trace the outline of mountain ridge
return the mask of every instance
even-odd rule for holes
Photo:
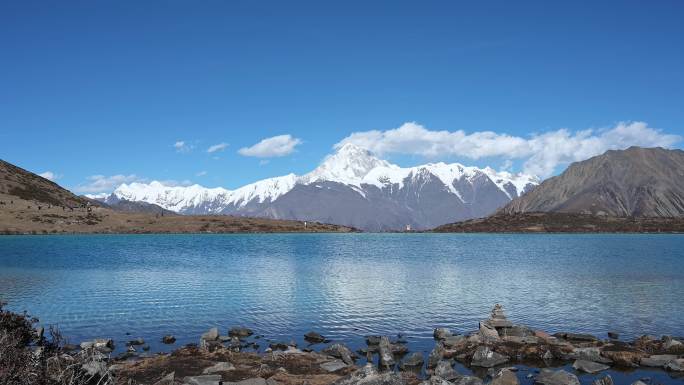
[[[533,188],[538,182],[537,178],[529,175],[498,172],[490,168],[467,167],[460,164],[431,163],[413,167],[400,167],[378,158],[366,150],[351,144],[346,144],[339,147],[335,153],[327,156],[321,164],[309,173],[299,176],[293,174],[261,180],[233,190],[221,188],[206,188],[199,185],[185,186],[166,186],[159,182],[122,184],[104,201],[119,199],[148,202],[182,214],[226,214],[300,220],[313,220],[375,231],[404,229],[407,225],[417,229],[425,229],[456,220],[488,215],[512,199]]]
[[[643,148],[634,146],[624,150],[611,150],[583,161],[573,163],[560,175],[547,179],[529,193],[513,200],[499,211],[506,214],[537,212],[579,213],[623,217],[631,216],[640,217],[684,217],[684,151],[659,148]]]

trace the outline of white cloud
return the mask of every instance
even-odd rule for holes
[[[133,174],[129,175],[114,175],[110,176],[98,175],[93,175],[86,178],[87,182],[79,185],[74,189],[78,192],[87,193],[95,193],[110,192],[123,183],[144,182],[145,178],[140,178]]]
[[[222,151],[230,145],[226,143],[220,143],[218,144],[217,144],[210,146],[207,150],[208,153],[212,153],[220,151]]]
[[[195,146],[189,144],[184,141],[176,141],[173,146],[176,150],[176,152],[183,153],[187,153],[191,151],[194,147]]]
[[[384,131],[376,130],[352,133],[334,146],[339,147],[346,143],[352,143],[378,154],[414,154],[432,158],[440,156],[456,156],[474,159],[497,157],[507,160],[518,159],[524,160],[523,171],[545,177],[551,175],[557,166],[589,158],[611,149],[623,149],[633,145],[645,147],[671,147],[682,140],[681,136],[666,134],[649,126],[643,122],[622,122],[609,129],[573,131],[562,129],[541,133],[527,138],[487,131],[475,132],[468,134],[462,130],[454,131],[432,131],[414,122],[408,122],[397,128]]]
[[[51,181],[54,181],[59,179],[63,176],[50,171],[45,171],[45,172],[38,174],[40,176]]]
[[[198,177],[205,176],[209,173],[206,171],[200,171],[195,174]]]
[[[245,147],[238,150],[238,153],[244,156],[256,157],[263,158],[280,157],[288,155],[295,151],[296,146],[302,143],[300,139],[292,137],[292,136],[288,134],[286,135],[281,135],[268,138],[262,140],[256,144],[250,147]]]

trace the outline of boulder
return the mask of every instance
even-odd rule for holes
[[[451,382],[454,385],[483,385],[483,380],[475,376],[462,376],[457,379]]]
[[[337,359],[332,361],[326,362],[320,365],[320,367],[324,370],[328,372],[334,372],[341,369],[346,368],[349,366],[341,360]]]
[[[614,383],[612,377],[609,375],[607,375],[603,377],[595,380],[593,381],[592,385],[614,385]]]
[[[604,370],[609,369],[609,366],[602,364],[590,361],[584,360],[577,360],[573,363],[573,367],[575,370],[582,371],[588,373],[594,374]]]
[[[175,372],[171,372],[164,376],[156,382],[155,381],[154,385],[174,385],[175,377]]]
[[[438,363],[433,372],[437,376],[448,381],[451,381],[460,377],[461,375],[453,369],[452,361],[442,360],[438,362]]]
[[[209,330],[201,335],[200,340],[209,341],[215,341],[219,339],[219,333],[218,329],[215,327]]]
[[[678,357],[675,355],[663,354],[665,355],[653,355],[646,357],[640,359],[640,365],[644,366],[653,367],[662,367],[671,361],[676,359]]]
[[[519,381],[515,373],[508,369],[503,369],[492,375],[492,380],[489,385],[519,385]]]
[[[684,370],[684,358],[680,359],[676,359],[671,361],[664,365],[664,367],[666,370],[678,372],[683,372]]]
[[[602,355],[613,361],[614,365],[622,367],[638,367],[638,364],[642,358],[648,356],[644,353],[639,351],[633,350],[615,350],[604,348],[602,352]]]
[[[565,339],[570,341],[583,342],[594,342],[598,341],[598,338],[590,334],[572,333],[555,333],[554,336]]]
[[[433,350],[430,353],[428,357],[427,367],[430,368],[435,368],[438,363],[444,356],[444,349],[441,344],[437,344]]]
[[[583,360],[606,364],[611,364],[612,360],[601,355],[600,349],[596,347],[588,347],[584,348],[574,348],[572,352],[565,358],[570,359]]]
[[[451,385],[451,383],[444,379],[436,375],[432,375],[428,380],[423,381],[420,385]]]
[[[382,337],[377,335],[373,335],[369,336],[366,336],[366,341],[367,345],[371,346],[379,344]]]
[[[313,343],[321,343],[325,341],[325,337],[318,333],[313,331],[310,331],[304,335],[304,339],[308,342]]]
[[[663,338],[663,345],[662,345],[664,349],[668,350],[679,347],[683,344],[679,341],[669,336],[667,336]]]
[[[615,340],[619,339],[619,333],[615,332],[610,332],[610,330],[607,334],[609,338]],[[612,382],[612,377],[611,380]]]
[[[493,351],[487,346],[479,346],[475,351],[472,358],[471,362],[471,366],[476,366],[489,368],[506,362],[509,360],[509,357],[498,353]]]
[[[442,343],[445,348],[451,350],[460,348],[467,344],[467,340],[465,336],[459,335],[457,336],[449,336],[442,340]]]
[[[162,338],[162,342],[165,344],[173,344],[176,342],[176,338],[172,335],[166,335]]]
[[[385,372],[381,373],[370,363],[350,374],[339,379],[332,383],[334,385],[405,385],[405,381],[400,374],[392,372]]]
[[[479,331],[480,335],[485,341],[490,340],[498,340],[500,336],[496,329],[492,326],[486,321],[481,321],[479,324]]]
[[[407,356],[399,365],[401,370],[407,370],[419,368],[423,366],[424,362],[424,358],[422,353],[418,352],[414,352]]]
[[[443,340],[453,335],[450,330],[449,330],[445,328],[436,328],[438,329],[434,329],[433,335],[434,339],[439,340]]]
[[[229,336],[235,336],[239,338],[245,338],[250,336],[254,333],[251,329],[244,327],[232,327],[229,331]]]
[[[542,369],[540,373],[537,376],[534,381],[535,384],[550,385],[580,385],[579,379],[575,375],[563,370],[554,371],[547,369]]]
[[[322,352],[323,353],[342,360],[345,364],[350,365],[354,365],[354,356],[352,352],[344,345],[339,343],[334,344],[330,345],[323,349]]]
[[[394,356],[393,355],[391,345],[387,336],[382,336],[380,342],[378,345],[379,363],[382,368],[389,369],[395,364]]]
[[[519,325],[515,325],[511,327],[507,327],[499,328],[498,331],[499,336],[503,337],[507,336],[518,337],[525,337],[534,336],[534,330],[531,329],[525,326]]]
[[[221,375],[202,375],[198,376],[187,376],[183,378],[183,383],[190,385],[218,385],[218,382],[223,380],[222,379]]]
[[[212,366],[205,368],[202,372],[202,374],[213,374],[222,372],[231,371],[235,369],[235,367],[232,363],[228,362],[218,362]]]

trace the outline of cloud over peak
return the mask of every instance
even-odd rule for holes
[[[566,128],[525,137],[515,136],[488,131],[468,133],[462,130],[452,131],[432,131],[415,122],[408,122],[397,128],[383,131],[375,130],[352,133],[334,146],[339,147],[347,143],[352,143],[369,150],[379,155],[390,154],[403,154],[418,155],[430,158],[453,156],[475,159],[488,158],[501,158],[507,161],[514,160],[523,160],[523,171],[543,177],[551,175],[558,166],[586,159],[612,149],[623,149],[633,145],[648,147],[670,147],[682,140],[681,136],[666,134],[660,130],[649,127],[646,122],[621,122],[610,129],[571,131]]]
[[[244,147],[238,150],[238,153],[244,156],[263,158],[280,157],[288,155],[295,151],[296,146],[297,146],[303,142],[301,140],[290,135],[286,134],[287,135],[279,135],[264,139],[250,147]]]

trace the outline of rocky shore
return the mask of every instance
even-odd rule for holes
[[[642,336],[630,342],[622,341],[617,333],[608,333],[609,338],[603,340],[589,334],[565,333],[550,334],[508,321],[501,305],[496,305],[488,318],[480,322],[477,330],[465,335],[443,328],[434,330],[435,346],[429,354],[410,352],[404,339],[385,336],[366,336],[366,347],[353,351],[343,344],[329,341],[324,336],[312,331],[304,336],[309,348],[300,348],[293,342],[270,342],[264,351],[258,351],[257,344],[265,342],[248,328],[234,327],[223,336],[216,327],[201,335],[197,343],[182,347],[169,354],[149,354],[143,339],[130,340],[125,353],[112,357],[113,340],[105,339],[84,342],[77,346],[67,346],[62,354],[52,358],[55,365],[63,365],[79,357],[83,369],[94,383],[166,385],[180,384],[195,385],[410,385],[517,385],[524,383],[547,385],[580,385],[579,375],[585,379],[588,374],[593,385],[621,384],[610,376],[610,371],[660,368],[673,381],[684,380],[684,344],[681,338],[669,336]],[[644,377],[628,384],[635,385],[656,384],[650,378]],[[174,336],[163,336],[163,342],[169,344],[176,342]]]

